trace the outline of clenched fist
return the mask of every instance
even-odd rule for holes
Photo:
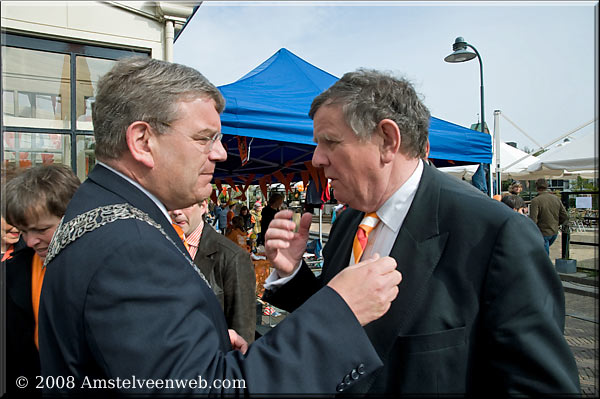
[[[362,326],[381,317],[389,310],[391,303],[396,297],[399,291],[398,286],[402,278],[401,273],[396,270],[396,261],[390,257],[381,258],[376,254],[372,258],[346,268],[335,276],[327,285],[333,289],[344,299]]]

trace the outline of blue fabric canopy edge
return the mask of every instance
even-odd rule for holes
[[[265,61],[235,82],[218,87],[226,100],[226,106],[221,118],[224,143],[228,149],[228,160],[216,165],[215,178],[236,177],[253,173],[258,177],[282,170],[284,174],[305,169],[303,163],[310,160],[314,149],[312,120],[308,116],[311,103],[315,97],[335,83],[337,77],[309,63],[283,47]],[[492,157],[491,139],[490,135],[466,128],[431,116],[429,130],[430,158],[437,162],[449,161],[456,164],[473,163],[491,163]],[[235,136],[246,137],[248,143],[252,140],[250,147],[250,161],[242,168]]]

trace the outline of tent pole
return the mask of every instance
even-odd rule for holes
[[[321,245],[323,244],[322,233],[322,211],[323,211],[319,206],[319,238]]]
[[[499,110],[494,110],[494,135],[496,143],[495,151],[496,153],[496,174],[497,194],[501,195],[502,188],[501,179],[501,166],[500,168],[501,162],[500,154],[501,144],[500,135],[499,116],[502,112]]]

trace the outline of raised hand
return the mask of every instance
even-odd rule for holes
[[[312,213],[305,213],[301,218],[298,232],[294,232],[296,225],[292,220],[293,212],[289,210],[284,210],[277,213],[269,225],[265,237],[265,252],[273,267],[277,270],[280,277],[286,277],[293,273],[296,268],[299,264],[306,249],[310,226],[312,221]]]

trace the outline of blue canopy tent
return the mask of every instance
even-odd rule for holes
[[[313,99],[339,79],[309,63],[283,48],[240,79],[233,83],[219,87],[226,100],[226,108],[221,116],[223,140],[228,152],[228,160],[217,164],[214,178],[232,177],[236,183],[242,182],[252,173],[257,178],[280,170],[285,174],[305,170],[304,162],[311,160],[315,144],[312,140],[313,131],[312,120],[307,116]],[[430,157],[439,166],[447,166],[449,161],[456,165],[468,163],[491,163],[491,139],[489,135],[431,117],[429,135],[431,148]],[[249,161],[242,167],[236,136],[245,137],[249,154]],[[299,173],[294,180],[300,180]]]

